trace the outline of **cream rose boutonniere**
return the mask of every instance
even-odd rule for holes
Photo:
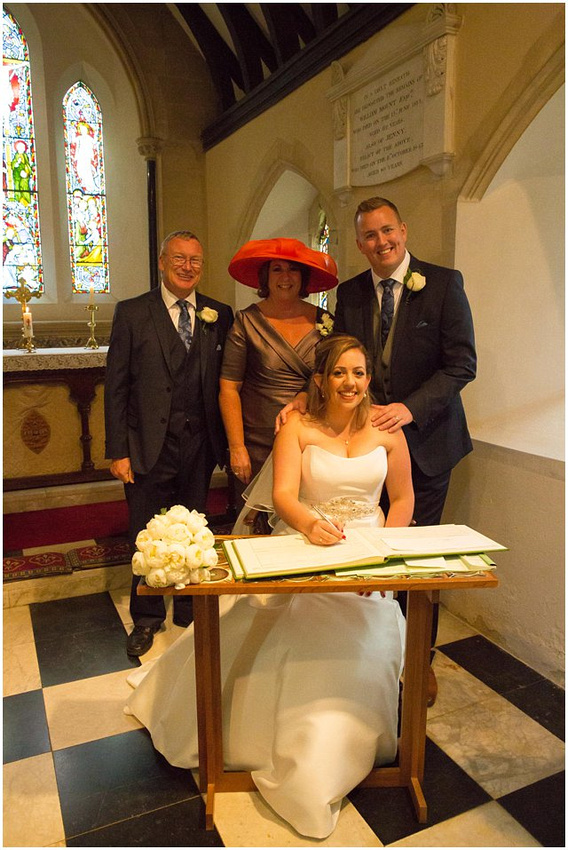
[[[404,279],[404,283],[408,290],[412,292],[417,292],[421,290],[425,287],[426,283],[426,279],[421,273],[417,271],[413,272],[409,269],[406,274]]]
[[[211,324],[216,322],[218,318],[218,313],[216,310],[206,306],[200,311],[196,311],[196,315],[200,320],[206,324]]]
[[[333,332],[334,321],[332,317],[327,313],[323,313],[321,320],[321,322],[316,322],[315,327],[323,338],[329,335]]]

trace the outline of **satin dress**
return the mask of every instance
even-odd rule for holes
[[[315,327],[304,336],[295,347],[288,343],[263,315],[257,304],[252,304],[244,310],[237,312],[234,323],[227,337],[221,373],[221,378],[242,383],[241,398],[245,443],[251,460],[253,477],[257,474],[271,451],[274,438],[274,426],[277,414],[305,385],[312,373],[315,360],[315,347],[322,337]],[[317,308],[316,323],[320,322],[325,311]]]
[[[374,765],[391,763],[396,756],[398,697],[404,650],[404,619],[391,593],[384,598],[377,592],[366,598],[353,593],[221,597],[220,621],[224,751],[226,768],[251,770],[253,780],[267,803],[301,835],[325,839],[335,828],[344,796],[365,778]],[[149,730],[155,746],[172,765],[188,768],[198,765],[193,626],[155,662],[143,666],[128,678],[136,688],[124,710],[135,715]],[[339,457],[319,447],[309,446],[303,451],[301,498],[308,504],[326,504],[351,513],[346,525],[375,525],[381,521],[378,502],[386,471],[386,452],[382,446],[356,459]]]

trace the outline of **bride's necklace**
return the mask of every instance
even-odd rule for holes
[[[341,440],[347,447],[354,433],[351,422],[348,426],[348,435],[346,439],[341,433],[337,433],[332,425],[328,421],[323,421],[324,426],[334,433],[334,438]]]

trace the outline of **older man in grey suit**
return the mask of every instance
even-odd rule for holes
[[[178,503],[203,513],[212,472],[216,464],[225,464],[226,440],[218,406],[219,376],[225,338],[234,318],[231,308],[195,291],[201,278],[204,260],[202,247],[196,236],[188,231],[178,231],[169,235],[162,244],[159,261],[162,278],[160,287],[117,304],[108,354],[105,390],[106,456],[112,459],[111,473],[124,483],[129,509],[129,536],[133,546],[138,533],[153,515]],[[151,647],[154,634],[166,618],[162,597],[139,597],[136,592],[139,577],[133,576],[130,607],[134,628],[127,640],[127,653],[133,656],[143,655]],[[192,597],[177,597],[174,601],[174,623],[186,627],[192,620]]]

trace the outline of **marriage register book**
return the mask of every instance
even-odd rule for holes
[[[489,552],[504,550],[507,548],[465,525],[441,525],[437,526],[398,528],[349,528],[344,531],[346,539],[331,546],[319,546],[312,544],[301,533],[263,537],[259,536],[225,541],[223,547],[236,578],[254,579],[294,574],[325,572],[331,570],[352,570],[356,568],[380,567],[394,561],[413,563],[418,560],[427,564],[429,558],[434,560],[444,556],[480,555]]]

